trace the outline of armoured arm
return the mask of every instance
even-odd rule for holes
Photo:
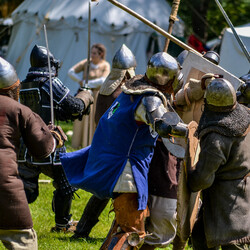
[[[222,138],[215,133],[211,133],[202,138],[200,142],[201,150],[199,155],[199,159],[195,166],[192,170],[188,168],[188,184],[190,188],[193,192],[196,192],[203,189],[209,188],[213,183],[215,178],[216,172],[220,166],[225,164],[227,160],[225,155],[227,155],[222,152],[228,152],[224,149],[226,148],[226,144]]]
[[[57,118],[62,121],[67,120],[72,120],[79,119],[81,120],[83,115],[89,113],[89,107],[93,102],[93,98],[90,92],[86,90],[82,90],[84,91],[81,91],[74,97],[70,95],[67,96],[62,102],[59,107],[60,107],[58,111],[56,114]]]
[[[177,137],[185,137],[187,130],[186,124],[180,122],[180,118],[179,117],[176,113],[168,111],[164,106],[161,99],[157,96],[145,96],[142,100],[142,104],[143,106],[145,111],[145,115],[146,123],[151,126],[153,130],[154,130],[162,137],[168,137],[171,135]]]
[[[80,91],[76,97],[71,96],[69,92],[69,89],[57,78],[53,78],[52,82],[53,88],[53,96],[55,111],[55,115],[57,120],[64,121],[70,120],[81,119],[84,114],[88,112],[89,105],[93,103],[93,98],[90,92],[86,91]],[[49,97],[50,92],[49,85],[49,81],[47,81],[43,84],[42,88],[48,95]]]

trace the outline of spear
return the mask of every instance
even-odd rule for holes
[[[241,48],[247,58],[250,64],[250,55],[243,42],[237,33],[232,23],[222,6],[218,0],[215,0],[215,1],[224,17],[231,29]]]
[[[133,16],[140,20],[144,23],[152,28],[161,34],[165,37],[170,39],[171,41],[175,43],[181,47],[185,50],[191,51],[194,53],[200,55],[198,56],[202,56],[203,55],[191,47],[184,43],[167,32],[155,24],[145,18],[129,8],[115,0],[107,0],[116,6],[120,8]]]

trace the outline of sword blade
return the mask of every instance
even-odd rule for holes
[[[120,8],[141,21],[155,30],[161,34],[165,37],[170,39],[170,40],[178,45],[184,49],[192,52],[201,56],[203,55],[191,47],[184,43],[180,40],[170,34],[158,26],[142,16],[137,13],[126,6],[115,0],[107,0],[116,6]]]
[[[250,64],[250,55],[243,42],[237,33],[232,23],[222,6],[218,0],[215,0],[216,3],[224,17],[231,29],[242,50],[245,55],[247,58]]]
[[[48,40],[47,37],[46,25],[44,23],[44,32],[46,45],[47,51],[48,65],[49,73],[50,89],[50,99],[51,115],[51,124],[54,125],[54,113],[53,96],[52,82],[51,75],[51,68],[49,54]]]
[[[88,20],[88,48],[87,63],[87,69],[86,76],[85,85],[87,85],[83,87],[86,87],[87,86],[89,77],[90,60],[90,48],[91,50],[90,46],[91,38],[90,40],[91,36],[91,2],[89,2]]]

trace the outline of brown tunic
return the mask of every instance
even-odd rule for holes
[[[122,92],[121,87],[122,86],[118,86],[114,92],[110,95],[103,95],[99,93],[97,98],[96,107],[95,118],[95,122],[97,125],[101,117],[111,105],[114,101],[119,95]]]
[[[160,138],[156,141],[156,146],[152,160],[150,164],[150,167],[148,175],[149,191],[150,194],[153,195],[168,198],[177,199],[177,191],[178,179],[180,168],[181,159],[177,158],[170,153],[163,143]]]
[[[17,155],[19,151],[20,137],[22,136],[27,147],[32,155],[40,158],[48,156],[52,151],[54,147],[54,139],[46,125],[38,115],[32,112],[29,108],[6,96],[0,96],[0,198],[1,202],[0,207],[0,229],[27,229],[32,228],[33,225],[31,216],[22,181],[18,174]]]

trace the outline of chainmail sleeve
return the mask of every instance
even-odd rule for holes
[[[77,98],[74,97],[69,94],[63,100],[59,105],[58,103],[55,109],[55,114],[56,120],[62,121],[66,121],[70,120],[73,121],[76,119],[81,119],[83,114],[86,113],[85,109],[85,105],[83,101],[81,99]]]

